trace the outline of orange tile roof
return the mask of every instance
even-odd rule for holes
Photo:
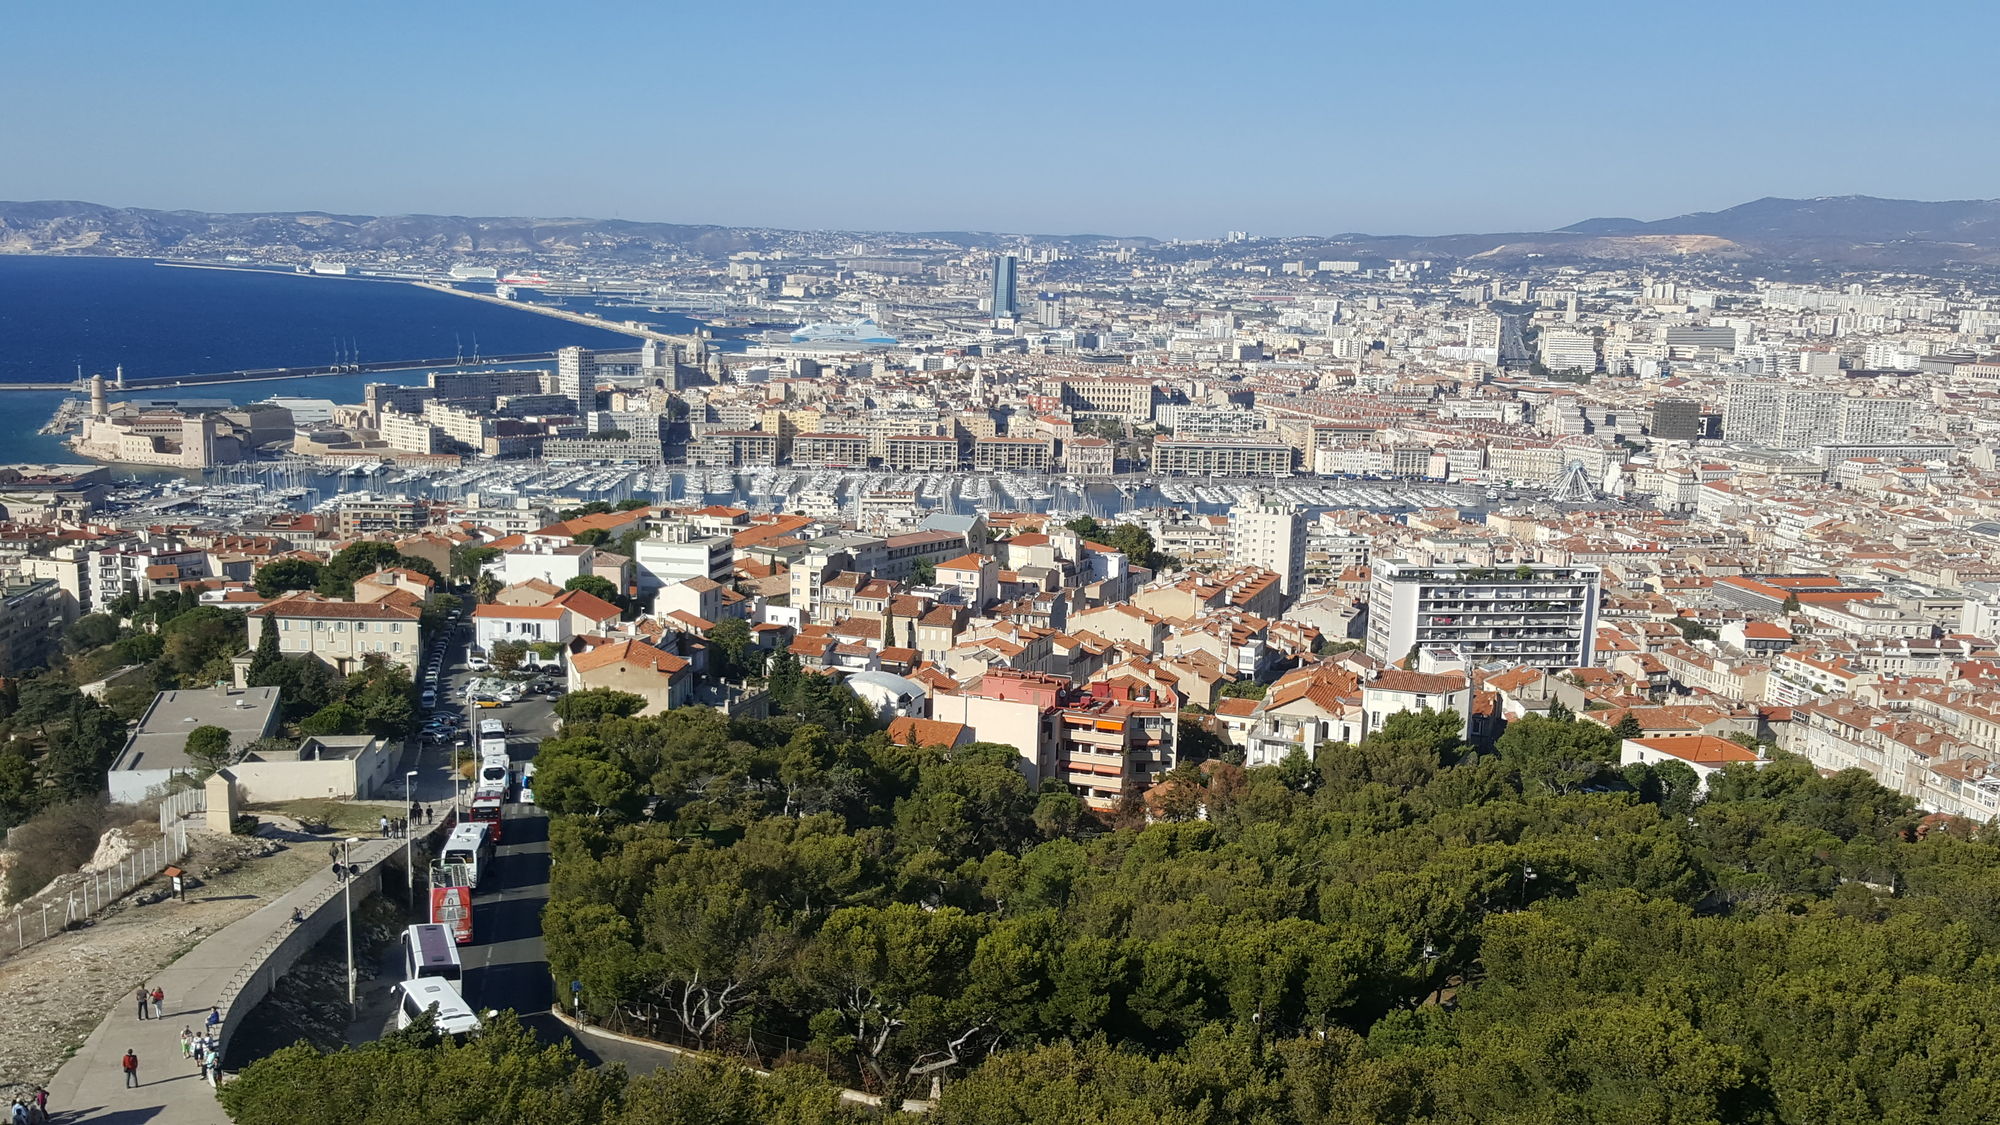
[[[571,666],[580,673],[620,663],[649,668],[671,676],[689,667],[689,661],[639,640],[624,640],[598,646],[570,656]]]
[[[483,604],[476,608],[471,616],[475,619],[493,619],[560,620],[566,611],[562,606],[552,602],[545,605],[522,606],[491,603]]]
[[[966,729],[964,724],[914,717],[898,717],[890,722],[887,731],[890,741],[895,744],[921,747],[932,746],[950,747],[956,745]]]
[[[1755,752],[1735,742],[1709,735],[1653,737],[1627,740],[1656,752],[1668,754],[1694,764],[1717,766],[1740,762],[1753,762],[1761,760]]]
[[[557,605],[578,613],[593,621],[600,621],[619,616],[621,612],[618,607],[586,591],[580,589],[569,591],[555,598],[551,604]]]

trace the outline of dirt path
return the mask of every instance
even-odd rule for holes
[[[187,901],[139,906],[130,898],[112,908],[93,925],[50,938],[0,962],[0,994],[7,998],[8,1019],[0,1020],[0,1090],[46,1082],[117,1003],[132,1004],[131,996],[154,972],[171,963],[203,938],[250,914],[327,864],[324,843],[279,843],[273,855],[252,854],[275,843],[251,838],[196,836],[187,869],[206,876],[204,884],[189,891]],[[185,997],[167,996],[165,1006],[170,1018],[191,1024],[199,1022]]]

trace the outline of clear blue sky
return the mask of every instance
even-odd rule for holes
[[[70,198],[165,208],[570,215],[741,225],[1215,236],[1227,228],[1262,234],[1538,230],[1602,214],[1655,218],[1773,195],[1869,194],[1933,199],[2000,196],[2000,152],[1990,142],[2000,91],[1965,48],[1994,41],[2000,6],[1962,3],[1368,3],[744,3],[439,2],[115,4],[73,0],[9,6],[1,82],[0,199]]]

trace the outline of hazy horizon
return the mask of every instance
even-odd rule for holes
[[[84,4],[19,11],[10,30],[22,49],[0,82],[18,113],[0,195],[176,210],[577,217],[815,230],[957,230],[1213,238],[1232,228],[1257,235],[1412,234],[1550,230],[1602,215],[1654,218],[1726,208],[1765,196],[1990,197],[2000,157],[1969,145],[2000,106],[2000,93],[1966,78],[1898,88],[1811,82],[1812,65],[1935,49],[1927,20],[1866,20],[1860,4],[1699,8],[1674,20],[1591,5],[1548,5],[1528,14],[1457,2],[1398,12],[1240,4],[1223,15],[1192,4],[1014,5],[1004,13],[909,4],[766,8],[753,21],[724,8],[671,11],[622,2],[561,9],[501,0],[474,17],[370,2],[334,9],[255,9],[201,21],[169,9]],[[1955,10],[1954,37],[1976,41],[2000,14]],[[1894,152],[1958,152],[1950,163],[1895,158]]]

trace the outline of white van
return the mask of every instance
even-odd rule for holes
[[[523,764],[521,768],[519,786],[516,797],[521,804],[535,804],[534,787],[534,779],[536,771],[535,762],[530,761]]]
[[[479,1017],[465,1002],[453,982],[436,977],[420,977],[404,981],[393,987],[399,996],[397,1024],[399,1030],[405,1029],[426,1011],[435,1008],[435,1022],[439,1031],[447,1034],[458,1035],[476,1031],[482,1026]]]
[[[462,964],[454,935],[447,926],[435,922],[408,926],[401,939],[402,975],[407,980],[435,978],[456,982],[462,977]]]

